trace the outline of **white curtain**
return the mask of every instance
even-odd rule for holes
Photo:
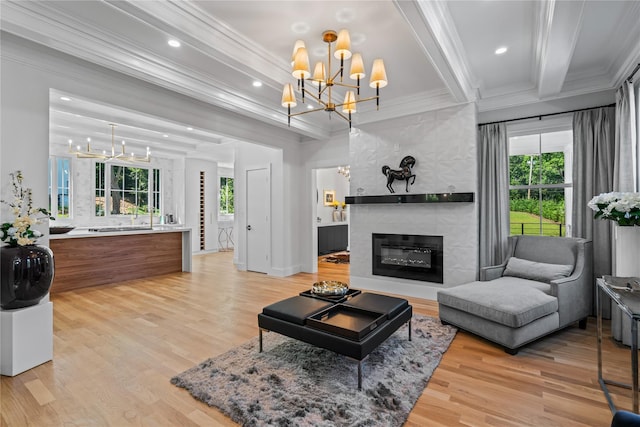
[[[573,180],[574,184],[572,217],[573,227],[573,236],[591,239],[593,244],[594,297],[595,295],[595,278],[611,274],[612,270],[612,255],[611,226],[610,221],[594,220],[593,212],[586,204],[596,195],[612,191],[613,181],[615,142],[615,109],[611,107],[604,107],[574,113],[573,122]],[[603,310],[603,314],[609,318],[608,310]]]
[[[479,257],[481,267],[500,264],[505,259],[507,252],[507,239],[509,235],[509,170],[508,143],[506,127],[504,123],[480,125],[478,138],[479,144],[479,216],[480,240]]]
[[[637,134],[636,94],[634,94],[634,87],[633,83],[629,81],[625,81],[616,93],[616,119],[615,142],[614,177],[613,191],[632,192],[638,191],[638,157]]]

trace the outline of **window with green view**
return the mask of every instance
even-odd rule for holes
[[[220,205],[219,214],[234,214],[234,182],[233,178],[225,177],[220,177]]]
[[[96,162],[95,167],[95,208],[96,216],[105,216],[107,211],[111,215],[148,215],[153,210],[154,215],[160,214],[160,197],[161,191],[160,170],[118,165],[112,165]],[[152,200],[151,207],[148,200]]]
[[[534,235],[566,236],[570,235],[570,211],[572,192],[571,168],[572,154],[572,130],[558,132],[540,133],[530,135],[514,136],[509,138],[510,209],[510,234],[515,235],[521,234]]]

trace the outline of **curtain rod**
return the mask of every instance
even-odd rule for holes
[[[638,63],[634,69],[626,80],[627,81],[631,81],[631,80],[638,71],[639,69],[640,71],[640,63]]]
[[[605,105],[572,110],[560,112],[544,114],[530,116],[526,117],[497,121],[490,122],[484,123],[479,123],[478,126],[488,125],[491,124],[504,123],[523,120],[532,119],[536,118],[541,119],[544,117],[566,114],[600,108],[614,107],[617,105],[614,103]]]

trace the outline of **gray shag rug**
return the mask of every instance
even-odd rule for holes
[[[414,314],[412,321],[412,341],[408,341],[407,324],[401,327],[363,362],[363,378],[362,391],[357,391],[357,363],[353,360],[329,351],[271,332],[263,333],[263,353],[258,352],[258,336],[222,355],[209,359],[172,378],[172,383],[189,391],[196,399],[219,409],[234,421],[245,426],[402,426],[457,332],[454,327],[442,325],[438,319]]]

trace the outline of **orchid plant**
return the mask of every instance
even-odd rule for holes
[[[32,205],[32,192],[31,188],[23,188],[23,173],[20,170],[10,173],[13,198],[12,200],[0,200],[4,204],[10,207],[15,218],[12,222],[5,222],[0,227],[0,240],[7,243],[11,247],[30,245],[34,244],[38,238],[42,235],[38,230],[31,230],[32,226],[43,222],[42,219],[46,218],[53,219],[47,209],[41,208],[34,208]]]
[[[594,197],[588,204],[591,209],[595,211],[595,218],[607,219],[614,221],[621,226],[640,226],[640,193],[634,192],[612,192],[610,193],[604,193]]]

